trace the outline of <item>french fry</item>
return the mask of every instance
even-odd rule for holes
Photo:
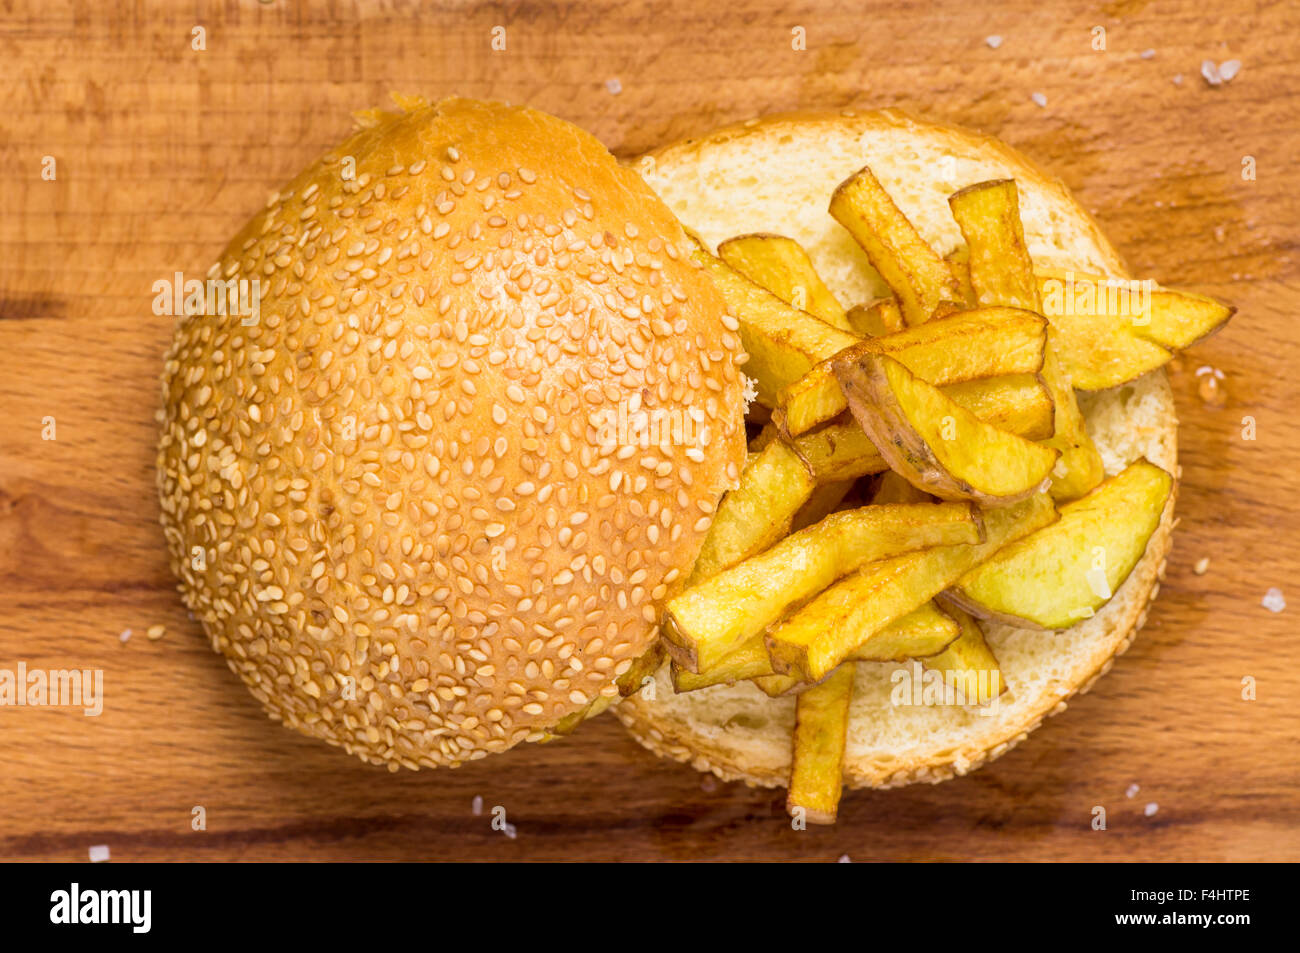
[[[956,248],[945,256],[945,261],[948,265],[960,290],[960,298],[966,307],[972,308],[977,306],[977,301],[974,289],[971,284],[969,265],[969,249],[963,245]]]
[[[930,495],[918,489],[908,482],[898,474],[892,471],[883,472],[871,502],[878,504],[890,503],[923,502],[930,500]]]
[[[1087,433],[1085,418],[1077,403],[1072,384],[1059,363],[1055,350],[1049,347],[1045,359],[1041,377],[1047,386],[1054,405],[1054,434],[1042,445],[1059,450],[1061,455],[1049,489],[1054,499],[1065,501],[1084,495],[1104,479],[1104,467],[1099,451]]]
[[[792,767],[787,799],[787,810],[795,817],[801,810],[807,822],[817,824],[834,824],[841,795],[844,753],[846,748],[849,714],[855,678],[855,665],[850,662],[842,665],[821,684],[810,688],[798,696],[793,744]]]
[[[1031,261],[1024,238],[1016,184],[1011,178],[978,183],[954,193],[948,200],[953,215],[967,242],[967,267],[975,300],[983,304],[997,304],[1038,311],[1038,294]]]
[[[911,326],[927,321],[941,301],[958,301],[960,292],[948,266],[923,239],[869,169],[865,167],[837,187],[830,204],[830,213],[852,236],[863,249],[872,265],[893,291],[898,300],[905,321]]]
[[[842,421],[837,421],[795,439],[790,445],[809,467],[817,484],[834,483],[884,471],[887,465],[870,439],[854,419],[848,418]]]
[[[1235,309],[1207,296],[1084,273],[1046,270],[1035,273],[1043,313],[1050,323],[1049,337],[1073,386],[1081,390],[1098,390],[1123,384],[1170,361],[1175,351],[1189,347],[1222,329],[1234,314]]]
[[[664,631],[670,653],[680,666],[692,672],[705,671],[719,664],[726,655],[779,619],[787,608],[818,593],[839,577],[865,564],[916,548],[976,542],[983,536],[974,508],[968,505],[923,503],[865,507],[836,513],[762,552],[674,596],[666,605]]]
[[[817,483],[809,468],[787,443],[776,440],[769,443],[748,462],[740,477],[739,485],[722,498],[686,585],[691,586],[712,576],[767,548],[787,534],[794,516],[812,495]]]
[[[857,336],[829,325],[808,313],[794,308],[775,295],[756,284],[701,247],[697,247],[693,254],[693,259],[704,268],[739,324],[739,336],[749,359],[743,367],[744,373],[756,382],[759,402],[774,407],[779,391],[804,375],[815,365],[859,341]]]
[[[791,525],[791,532],[797,532],[819,522],[837,510],[855,484],[854,478],[830,482],[819,481],[809,499],[795,515]]]
[[[808,312],[830,325],[846,331],[854,331],[842,306],[820,278],[805,249],[795,239],[773,234],[747,234],[728,239],[718,246],[718,256],[734,269],[794,307]]]
[[[1168,363],[1176,352],[1217,333],[1235,313],[1236,309],[1207,296],[1174,289],[1142,286],[1154,284],[1067,270],[1035,268],[1034,272],[1042,314],[1049,320],[1049,340],[1075,390],[1094,391],[1122,385]],[[963,245],[945,257],[974,307],[974,292],[970,285],[969,250]]]
[[[1019,627],[1065,629],[1093,615],[1120,587],[1141,558],[1160,521],[1174,484],[1171,474],[1141,458],[1081,498],[1061,506],[1059,521],[1004,548],[989,560],[965,575],[944,595],[944,599],[979,616]]]
[[[1024,238],[1016,186],[1011,179],[976,184],[951,196],[950,207],[966,241],[971,285],[980,306],[1001,305],[1039,310],[1038,289]],[[1068,500],[1084,494],[1105,477],[1100,454],[1089,437],[1069,377],[1059,363],[1054,347],[1047,347],[1041,372],[1055,407],[1054,433],[1044,444],[1061,452],[1050,490],[1055,499]]]
[[[941,390],[945,396],[986,423],[1032,441],[1044,440],[1054,433],[1055,408],[1050,392],[1039,375],[1012,374],[997,377],[946,385]]]
[[[909,658],[920,658],[940,654],[961,635],[961,629],[953,616],[930,601],[869,635],[849,657],[855,661],[874,662],[900,661]],[[792,674],[765,674],[749,676],[761,690],[773,697],[804,690],[808,684]],[[744,646],[747,659],[755,653],[750,642]],[[763,649],[764,660],[770,666],[770,660]],[[758,666],[754,665],[747,671],[756,671]]]
[[[674,689],[679,693],[697,690],[719,684],[729,684],[739,681],[755,679],[774,674],[764,641],[760,637],[747,640],[711,667],[698,673],[692,672],[675,662],[670,667]]]
[[[1048,483],[1059,452],[987,424],[946,397],[941,391],[910,373],[904,366],[886,355],[864,354],[854,362],[835,365],[855,418],[893,469],[918,488],[947,500],[968,499],[986,506],[1007,505],[1039,491]]]
[[[609,697],[599,696],[582,708],[564,717],[547,731],[547,735],[541,740],[549,742],[571,734],[583,723],[601,713],[612,703],[613,699]]]
[[[774,418],[786,433],[794,437],[842,413],[847,404],[834,374],[834,364],[868,353],[888,354],[924,380],[937,386],[1004,375],[1037,374],[1042,368],[1047,339],[1047,322],[1041,316],[1021,309],[991,308],[955,313],[882,338],[868,339],[811,368],[807,374],[782,389]]]
[[[849,309],[846,315],[847,321],[853,330],[864,337],[881,337],[903,330],[906,326],[896,299],[892,297],[878,299],[865,305],[857,305]]]
[[[1053,522],[1058,517],[1049,497],[1040,493],[1017,505],[985,511],[985,541],[978,544],[935,547],[879,561],[837,582],[768,632],[765,637],[774,670],[810,681],[819,680],[850,655],[875,632],[933,598],[1006,545]]]
[[[923,668],[943,672],[947,683],[953,685],[967,705],[982,705],[1005,692],[1007,687],[995,655],[989,647],[979,626],[970,615],[958,608],[948,605],[945,610],[959,628],[960,635],[941,651],[931,656],[920,659]]]
[[[652,679],[666,658],[666,652],[660,639],[654,645],[635,661],[632,665],[616,682],[621,697],[628,697],[640,689],[648,677]]]
[[[950,385],[942,389],[945,395],[986,423],[1030,440],[1040,440],[1052,435],[1054,409],[1045,385],[1036,377],[1028,375],[1009,375],[1002,377]],[[792,447],[812,471],[815,481],[819,486],[836,481],[853,479],[887,470],[889,466],[856,420],[849,416],[803,434],[792,441]],[[771,439],[774,429],[765,432],[762,440]]]

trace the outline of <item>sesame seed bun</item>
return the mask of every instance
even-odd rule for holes
[[[679,218],[711,245],[743,232],[778,232],[803,243],[824,281],[848,307],[889,292],[852,239],[826,212],[830,196],[840,182],[867,164],[933,248],[944,255],[963,241],[946,201],[950,193],[981,180],[1015,178],[1029,250],[1037,265],[1128,277],[1121,258],[1063,184],[996,139],[889,110],[879,112],[787,115],[728,127],[710,135],[664,147],[634,163]],[[1009,687],[992,715],[962,707],[898,706],[890,703],[894,663],[857,663],[843,780],[850,787],[890,787],[922,781],[935,782],[968,772],[1007,751],[1094,682],[1133,641],[1159,588],[1174,523],[1173,495],[1143,557],[1112,599],[1093,617],[1058,635],[989,624],[984,629]],[[642,691],[620,703],[615,712],[635,737],[650,750],[725,778],[768,787],[788,784],[795,699],[768,697],[748,681],[675,695],[665,667],[658,675],[653,700]],[[1172,394],[1163,369],[1121,387],[1080,397],[1080,404],[1109,476],[1142,456],[1177,476],[1177,422]]]
[[[396,767],[455,765],[541,737],[560,720],[616,696],[615,679],[655,642],[659,603],[694,560],[714,508],[745,458],[738,336],[714,287],[689,260],[685,232],[653,192],[586,132],[536,110],[464,99],[398,99],[398,111],[363,113],[359,130],[279,191],[230,243],[208,278],[260,281],[258,314],[191,314],[179,318],[165,367],[158,477],[164,529],[181,592],[213,644],[273,718],[371,762]]]

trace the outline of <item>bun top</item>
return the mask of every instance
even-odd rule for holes
[[[657,638],[658,604],[692,565],[721,493],[736,480],[744,455],[739,338],[714,287],[691,262],[683,228],[638,176],[577,127],[535,110],[463,99],[398,101],[401,111],[366,113],[359,131],[300,174],[243,228],[208,274],[209,282],[257,281],[252,313],[192,313],[179,318],[164,372],[158,471],[164,529],[181,592],[214,644],[274,719],[390,768],[457,764],[540,737],[562,718],[617,693],[615,681]]]

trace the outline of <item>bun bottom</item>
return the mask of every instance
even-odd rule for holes
[[[1030,250],[1037,264],[1124,276],[1123,261],[1067,190],[1004,144],[972,133],[887,112],[781,117],[734,127],[657,151],[642,172],[675,212],[710,245],[737,233],[767,231],[791,235],[807,248],[826,282],[847,306],[883,292],[882,284],[847,236],[825,213],[825,204],[837,183],[867,163],[931,245],[944,254],[960,241],[945,200],[958,187],[988,178],[1016,178]],[[1009,687],[988,715],[960,706],[899,706],[891,703],[892,677],[904,665],[859,662],[845,757],[845,786],[884,788],[961,776],[1010,750],[1077,693],[1087,691],[1133,641],[1159,588],[1171,542],[1177,486],[1177,418],[1172,394],[1163,368],[1122,387],[1080,397],[1080,405],[1110,476],[1141,456],[1175,475],[1175,490],[1141,560],[1110,601],[1091,618],[1059,634],[986,623],[985,631]],[[653,700],[635,694],[615,706],[616,715],[641,744],[660,756],[751,785],[783,788],[789,779],[795,699],[770,698],[748,682],[675,695],[666,668],[658,673]]]

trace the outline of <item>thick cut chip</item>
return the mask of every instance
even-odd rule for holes
[[[941,301],[958,301],[960,292],[948,266],[923,239],[868,168],[864,168],[837,187],[830,204],[830,214],[846,229],[863,249],[871,263],[895,294],[906,322],[913,325],[922,323],[929,319]]]
[[[942,654],[961,634],[961,629],[954,617],[931,601],[870,635],[850,656],[854,661],[877,662],[901,661],[910,658],[923,658]],[[761,676],[751,676],[759,688],[772,697],[804,691],[809,685],[796,676],[784,674],[765,674]]]
[[[854,660],[880,662],[931,656],[942,651],[962,633],[950,614],[931,601],[898,619],[871,635],[851,656]],[[763,638],[758,637],[748,640],[709,670],[698,674],[689,672],[674,664],[671,669],[675,691],[681,692],[744,680],[752,680],[763,690],[773,697],[805,689],[809,684],[793,676],[775,674]]]
[[[944,673],[946,683],[954,687],[966,705],[982,705],[1002,694],[1007,687],[996,658],[976,621],[968,614],[956,607],[948,606],[947,610],[961,634],[940,652],[921,660],[924,668]]]
[[[670,653],[681,666],[695,672],[709,670],[747,639],[758,636],[791,606],[816,595],[845,573],[892,555],[924,547],[977,542],[983,534],[975,509],[966,503],[872,505],[835,513],[813,526],[793,534],[771,548],[685,590],[667,602],[664,628]]]
[[[1072,385],[1065,373],[1054,350],[1049,347],[1045,359],[1041,377],[1047,386],[1054,406],[1054,434],[1042,445],[1058,450],[1062,456],[1053,474],[1050,491],[1056,500],[1070,500],[1083,495],[1100,483],[1104,476],[1104,465],[1099,451],[1087,433],[1085,419],[1076,399]]]
[[[1021,223],[1017,188],[1013,179],[1003,179],[979,183],[954,193],[948,201],[955,220],[967,241],[969,274],[975,300],[981,304],[1001,304],[1035,311],[1038,306],[1037,289]]]
[[[849,714],[855,678],[855,665],[850,662],[843,665],[821,684],[808,689],[797,698],[793,745],[792,768],[786,807],[793,817],[802,814],[808,823],[834,824],[841,794],[844,756],[846,745]]]
[[[800,531],[821,521],[842,507],[843,502],[855,484],[855,479],[848,479],[831,482],[824,482],[819,479],[818,484],[808,500],[795,515],[791,525],[791,532]]]
[[[1055,424],[1055,407],[1050,392],[1040,375],[1012,374],[997,377],[946,385],[941,389],[946,396],[984,422],[1032,441],[1045,440],[1053,435]]]
[[[875,632],[927,602],[1006,545],[1052,523],[1058,516],[1047,494],[1038,494],[1017,505],[984,512],[986,540],[979,544],[936,547],[883,560],[839,581],[771,630],[765,636],[774,670],[812,682],[821,678],[848,657]]]
[[[969,499],[986,506],[1008,505],[1035,493],[1047,485],[1060,453],[985,423],[886,355],[865,354],[852,362],[837,363],[836,368],[852,412],[891,468],[920,489],[945,499]]]
[[[748,234],[729,239],[718,246],[718,256],[733,268],[793,306],[810,313],[828,324],[846,331],[854,330],[843,308],[816,271],[805,249],[795,239],[773,234]]]
[[[1047,323],[1040,315],[1021,309],[996,307],[954,313],[885,337],[866,340],[830,360],[814,366],[805,376],[785,387],[778,397],[777,417],[786,433],[795,436],[835,417],[846,408],[845,398],[834,376],[834,363],[867,353],[888,354],[929,383],[941,385],[1005,375],[1037,374],[1042,368],[1047,339]]]
[[[953,195],[949,203],[967,244],[966,257],[972,291],[980,306],[1010,306],[1039,310],[1038,289],[1024,237],[1014,180],[998,180],[976,184]],[[1047,348],[1041,376],[1049,389],[1055,409],[1054,432],[1045,444],[1061,452],[1050,490],[1056,499],[1072,499],[1092,489],[1104,476],[1100,454],[1089,437],[1067,372],[1061,366],[1051,346]]]
[[[793,441],[793,448],[807,464],[818,484],[833,483],[884,471],[889,468],[859,424],[850,417],[805,434]]]
[[[809,467],[789,445],[780,440],[773,440],[751,458],[742,472],[738,486],[722,498],[686,585],[693,585],[765,549],[787,534],[795,515],[809,499],[816,485]]]
[[[1111,278],[1083,273],[1044,270],[1035,274],[1043,312],[1051,324],[1050,339],[1073,386],[1081,390],[1098,390],[1123,384],[1167,363],[1175,351],[1187,348],[1223,328],[1236,310],[1212,298],[1194,293],[1153,287],[1155,283]]]
[[[1089,617],[1110,599],[1138,563],[1158,525],[1174,485],[1172,475],[1141,458],[1079,499],[1061,506],[1058,522],[1016,542],[961,578],[944,598],[982,617],[1021,627],[1065,629]]]
[[[640,690],[645,684],[654,680],[654,676],[666,658],[666,652],[660,639],[630,666],[627,671],[617,679],[616,683],[621,697],[627,697]]]
[[[738,681],[756,679],[773,674],[770,658],[762,637],[748,640],[728,654],[711,668],[695,673],[674,662],[670,668],[674,690],[679,693],[696,690],[720,684],[730,684]]]
[[[858,336],[831,326],[810,314],[795,308],[744,276],[701,247],[697,247],[692,256],[707,272],[739,325],[738,332],[748,359],[743,368],[745,374],[755,381],[759,400],[768,406],[774,407],[780,391],[806,374],[817,364],[859,341]]]
[[[885,297],[863,305],[856,305],[847,311],[847,319],[853,330],[865,337],[881,337],[903,330],[906,326],[896,299],[892,297]]]

